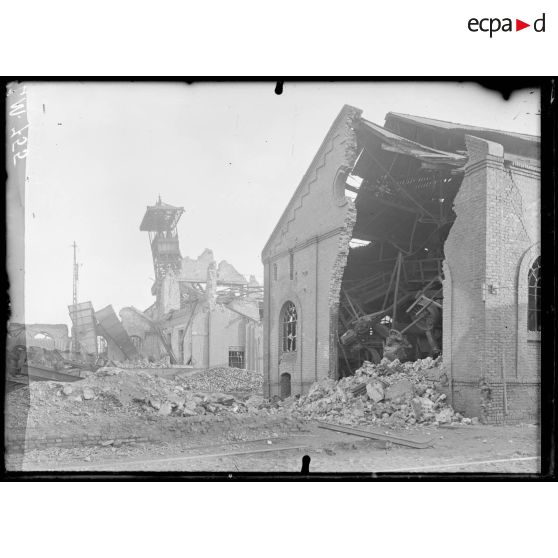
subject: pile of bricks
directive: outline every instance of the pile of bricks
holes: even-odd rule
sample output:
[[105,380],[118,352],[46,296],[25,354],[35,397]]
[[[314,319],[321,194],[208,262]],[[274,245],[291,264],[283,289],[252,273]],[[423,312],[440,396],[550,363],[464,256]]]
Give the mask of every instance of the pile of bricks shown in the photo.
[[214,367],[200,372],[192,376],[184,377],[179,380],[182,386],[194,390],[207,392],[244,393],[262,394],[263,386],[263,374],[247,370],[230,367]]
[[475,418],[468,418],[456,413],[448,403],[446,388],[448,383],[441,358],[435,360],[428,358],[414,362],[401,363],[397,360],[389,362],[386,358],[378,365],[367,362],[352,376],[339,380],[325,379],[314,384],[307,395],[287,399],[279,405],[290,409],[294,415],[311,419],[326,420],[340,424],[353,425],[362,425],[378,423],[396,427],[409,427],[416,424],[426,424],[433,425],[458,423],[465,424],[474,424],[479,421]]

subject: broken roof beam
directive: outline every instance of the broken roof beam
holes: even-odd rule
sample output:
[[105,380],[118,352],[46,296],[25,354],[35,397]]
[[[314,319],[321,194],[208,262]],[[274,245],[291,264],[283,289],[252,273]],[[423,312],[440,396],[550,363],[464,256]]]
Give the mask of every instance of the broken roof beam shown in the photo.
[[456,163],[453,158],[443,155],[423,153],[416,150],[409,150],[400,148],[400,147],[387,144],[382,144],[381,147],[384,151],[392,152],[401,155],[411,156],[421,161],[421,167],[433,170],[440,170],[455,167]]
[[420,161],[450,166],[463,166],[467,160],[466,156],[455,153],[439,150],[413,141],[398,135],[384,128],[362,118],[360,128],[361,132],[370,134],[380,141],[380,148],[384,150],[412,157]]
[[[362,188],[368,195],[373,195],[375,199],[382,205],[402,210],[413,214],[417,214],[421,215],[424,213],[418,209],[414,206],[402,203],[397,203],[393,201],[390,201],[385,197],[381,195],[371,188]],[[372,218],[373,219],[377,218],[380,215],[377,215]],[[381,214],[385,213],[384,209]]]
[[385,284],[388,273],[387,271],[381,271],[363,279],[356,280],[352,281],[344,281],[344,284],[348,284],[353,286],[343,288],[344,292],[351,294],[360,290],[373,288],[379,284]]
[[380,169],[384,172],[386,177],[390,180],[393,186],[404,196],[411,201],[417,206],[421,209],[432,218],[435,218],[433,214],[431,213],[425,208],[404,188],[403,188],[391,174],[389,170],[384,167],[378,160],[378,159],[370,153],[369,154],[371,158]]

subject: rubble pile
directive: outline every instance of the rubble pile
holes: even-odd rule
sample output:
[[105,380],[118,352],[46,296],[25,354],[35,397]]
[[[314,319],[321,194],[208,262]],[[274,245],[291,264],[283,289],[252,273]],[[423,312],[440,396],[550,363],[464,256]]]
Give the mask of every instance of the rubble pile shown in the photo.
[[246,393],[261,394],[263,387],[263,376],[261,373],[230,367],[215,367],[200,372],[192,376],[182,378],[182,385],[186,386],[190,389],[208,392],[225,392]]
[[399,427],[417,424],[429,424],[433,425],[457,423],[469,424],[475,423],[477,419],[466,418],[455,412],[447,402],[447,396],[444,390],[448,385],[448,378],[444,371],[441,357],[434,360],[430,357],[419,361],[402,363],[398,360],[390,361],[385,358],[377,365],[367,362],[352,376],[339,380],[325,379],[312,385],[308,394],[297,398],[290,398],[277,405],[290,408],[294,414],[309,419],[325,420],[341,424],[349,425],[379,423]]
[[[144,371],[133,371],[115,367],[103,367],[90,373],[82,380],[70,383],[53,381],[33,382],[27,387],[7,395],[15,407],[28,405],[31,421],[37,425],[64,423],[69,419],[73,422],[79,421],[80,417],[103,417],[136,416],[155,419],[159,416],[177,416],[184,417],[209,414],[244,413],[255,412],[264,406],[262,397],[253,393],[261,390],[262,374],[252,378],[252,373],[232,368],[211,369],[189,378],[180,377],[166,378]],[[242,395],[232,395],[224,391],[243,391]]]
[[132,360],[120,361],[110,361],[109,364],[119,368],[125,369],[148,368],[184,368],[184,365],[170,363],[170,357],[166,356],[159,360],[156,360],[144,358]]
[[112,417],[138,417],[142,420],[158,420],[162,417],[183,417],[247,413],[267,415],[282,414],[309,420],[322,420],[343,425],[380,424],[396,428],[420,424],[434,425],[455,423],[470,424],[477,422],[476,418],[466,418],[455,412],[447,402],[448,379],[440,357],[404,363],[383,359],[378,365],[367,362],[352,376],[338,380],[325,379],[313,384],[307,395],[290,397],[282,401],[265,401],[262,395],[262,374],[229,367],[217,367],[186,376],[163,377],[148,371],[128,370],[117,367],[103,367],[77,382],[33,382],[27,387],[7,394],[10,404],[18,408],[18,397],[24,409],[26,397],[29,403],[29,417],[37,425],[103,420]]

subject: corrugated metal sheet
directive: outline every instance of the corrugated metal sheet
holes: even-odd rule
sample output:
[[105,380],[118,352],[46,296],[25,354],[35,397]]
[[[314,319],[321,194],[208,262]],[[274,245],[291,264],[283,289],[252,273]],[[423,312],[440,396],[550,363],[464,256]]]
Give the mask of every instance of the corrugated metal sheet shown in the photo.
[[97,354],[97,337],[95,313],[91,302],[87,301],[76,305],[72,305],[68,306],[69,312],[73,325],[77,330],[78,340],[86,352]]

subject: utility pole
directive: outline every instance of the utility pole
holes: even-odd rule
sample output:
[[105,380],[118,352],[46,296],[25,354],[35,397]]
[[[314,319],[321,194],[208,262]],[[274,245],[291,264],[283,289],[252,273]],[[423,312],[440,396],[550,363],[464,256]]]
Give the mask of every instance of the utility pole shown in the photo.
[[77,251],[77,246],[75,240],[72,245],[73,249],[73,305],[74,309],[73,330],[73,349],[74,355],[77,354],[79,345],[77,326],[77,314],[78,292],[78,274]]

